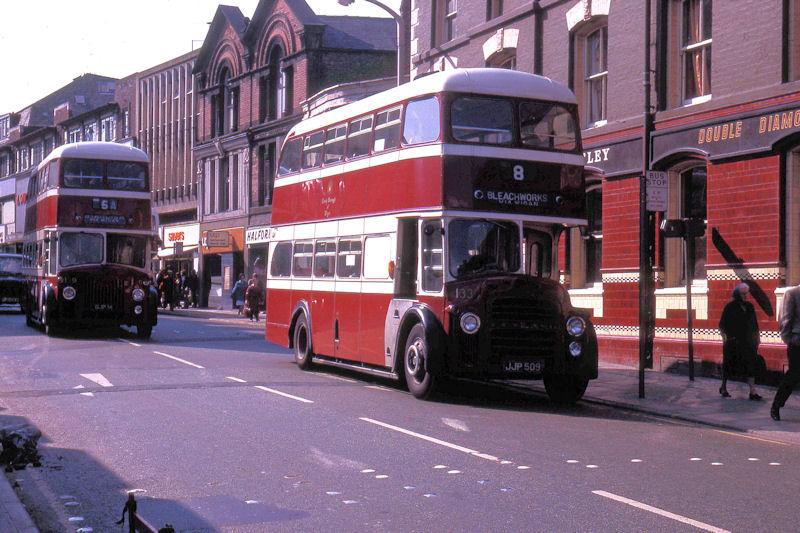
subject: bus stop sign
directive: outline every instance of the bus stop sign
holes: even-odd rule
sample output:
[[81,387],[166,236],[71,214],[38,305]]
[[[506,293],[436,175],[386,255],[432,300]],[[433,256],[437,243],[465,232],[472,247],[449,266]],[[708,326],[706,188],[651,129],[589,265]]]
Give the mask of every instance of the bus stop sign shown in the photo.
[[647,171],[645,176],[646,192],[646,210],[654,212],[662,212],[667,210],[668,186],[668,177],[667,172],[653,171]]

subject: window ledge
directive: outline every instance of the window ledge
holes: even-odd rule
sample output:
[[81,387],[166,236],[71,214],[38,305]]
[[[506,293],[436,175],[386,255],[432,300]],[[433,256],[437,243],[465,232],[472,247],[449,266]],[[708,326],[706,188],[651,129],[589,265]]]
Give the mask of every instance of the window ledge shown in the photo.
[[594,283],[593,285],[582,288],[573,289],[569,289],[568,291],[570,295],[583,296],[599,296],[603,295],[603,283]]
[[585,129],[587,130],[595,128],[599,128],[607,125],[608,122],[607,119],[603,119],[586,125]]
[[[655,289],[655,295],[686,295],[686,289],[685,285],[680,287],[671,287]],[[708,295],[708,287],[706,283],[693,284],[691,290],[691,295]]]
[[684,101],[683,106],[687,107],[704,103],[710,101],[712,97],[712,94],[707,94],[690,99]]

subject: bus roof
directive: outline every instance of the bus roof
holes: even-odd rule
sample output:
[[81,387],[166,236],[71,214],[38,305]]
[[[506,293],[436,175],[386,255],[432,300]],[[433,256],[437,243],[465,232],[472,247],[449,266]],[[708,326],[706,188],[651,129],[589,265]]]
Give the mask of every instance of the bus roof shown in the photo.
[[429,75],[300,122],[289,132],[288,137],[309,132],[362,115],[381,108],[419,96],[444,92],[457,92],[526,98],[575,104],[576,99],[573,93],[565,86],[546,77],[506,69],[490,68],[459,68]]
[[69,143],[58,147],[51,151],[49,155],[40,163],[39,168],[56,158],[74,158],[97,159],[141,162],[145,163],[149,162],[149,158],[145,152],[137,148],[127,145],[110,142],[80,142],[76,143]]

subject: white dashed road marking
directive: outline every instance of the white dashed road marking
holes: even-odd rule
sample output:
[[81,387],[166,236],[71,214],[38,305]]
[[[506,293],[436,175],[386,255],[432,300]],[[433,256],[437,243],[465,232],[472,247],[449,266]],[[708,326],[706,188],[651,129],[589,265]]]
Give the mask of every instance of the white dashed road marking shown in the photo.
[[200,369],[204,369],[204,367],[183,359],[177,357],[172,355],[157,351],[153,351],[154,354],[160,355],[171,359],[184,364]]
[[729,531],[689,518],[655,507],[630,499],[615,494],[600,490],[594,490],[592,493],[630,506],[656,514],[694,527],[702,530],[717,533],[730,533]]
[[356,382],[358,381],[333,375],[324,373],[317,373],[316,375],[324,378],[336,380],[351,383],[358,383]]
[[392,425],[372,419],[361,416],[360,420],[401,433],[423,440],[474,456],[488,460],[497,461],[497,458],[488,455],[475,450],[439,439],[418,433]]
[[129,341],[125,339],[117,339],[119,340],[133,346],[137,347],[141,347],[141,345],[131,341]]
[[228,376],[227,375],[226,379],[234,381],[240,383],[246,383],[246,381],[239,378]]
[[79,374],[83,377],[103,387],[113,387],[113,384],[105,378],[102,374],[98,373],[93,373],[91,374]]
[[273,389],[263,386],[255,386],[257,389],[274,394],[298,401],[305,403],[315,403],[311,400],[310,400],[289,394]]

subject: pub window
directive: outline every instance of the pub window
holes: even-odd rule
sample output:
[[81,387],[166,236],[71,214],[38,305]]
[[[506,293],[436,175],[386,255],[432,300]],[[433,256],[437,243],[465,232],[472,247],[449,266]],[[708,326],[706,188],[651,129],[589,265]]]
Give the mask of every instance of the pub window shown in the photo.
[[373,144],[373,152],[379,152],[399,147],[400,142],[401,128],[401,117],[402,107],[397,107],[378,113],[376,117],[374,141]]
[[585,109],[584,113],[588,126],[595,126],[605,122],[606,118],[607,86],[608,71],[607,62],[608,37],[607,26],[603,26],[587,36],[585,43],[584,86]]
[[[706,192],[707,174],[706,165],[698,166],[688,167],[684,165],[670,172],[669,195],[668,210],[666,215],[667,219],[684,218],[694,218],[702,220],[707,226],[707,196]],[[665,239],[660,236],[665,273],[665,285],[669,287],[679,287],[685,285],[687,277],[684,250],[683,239],[675,238]],[[706,235],[694,238],[694,257],[690,258],[688,275],[690,280],[704,282],[706,278]]]
[[587,285],[602,283],[601,269],[602,265],[602,190],[599,184],[587,190],[587,206],[588,224],[586,230],[586,273],[585,277]]
[[681,64],[683,95],[683,103],[695,103],[706,100],[711,94],[712,14],[712,0],[682,0]]
[[328,129],[325,135],[324,160],[324,164],[336,163],[342,161],[344,157],[346,133],[346,124],[341,124]]
[[792,151],[786,152],[784,169],[785,169],[784,185],[785,195],[784,210],[782,218],[783,232],[783,248],[781,256],[786,266],[785,286],[789,287],[800,284],[800,148],[796,148]]
[[323,131],[319,131],[311,134],[305,137],[303,147],[303,159],[302,168],[304,169],[315,168],[321,166],[324,141],[325,135]]
[[794,81],[800,79],[800,3],[795,0],[784,0],[784,60],[785,64],[784,69],[784,82]]
[[276,245],[272,255],[270,271],[271,276],[276,277],[287,277],[291,276],[292,256],[292,242],[281,242]]
[[501,16],[503,13],[503,0],[487,0],[486,5],[486,20],[488,21],[497,17]]
[[455,23],[457,14],[457,0],[434,0],[433,4],[432,19],[432,46],[439,46],[453,39],[456,31]]
[[350,159],[361,157],[369,154],[373,120],[373,116],[367,116],[351,121],[349,125],[349,131],[347,145],[347,157]]
[[361,272],[362,254],[362,243],[360,239],[354,238],[344,238],[339,240],[337,255],[337,276],[341,278],[358,278]]
[[296,242],[294,245],[292,263],[292,274],[296,277],[310,277],[312,273],[313,247],[313,243],[309,242]]
[[334,240],[326,241],[319,240],[315,243],[314,262],[314,277],[326,278],[333,277],[335,273],[336,257],[336,244]]

